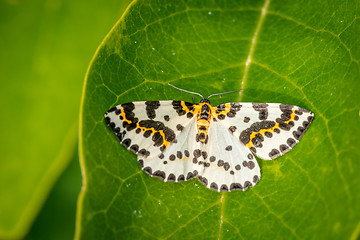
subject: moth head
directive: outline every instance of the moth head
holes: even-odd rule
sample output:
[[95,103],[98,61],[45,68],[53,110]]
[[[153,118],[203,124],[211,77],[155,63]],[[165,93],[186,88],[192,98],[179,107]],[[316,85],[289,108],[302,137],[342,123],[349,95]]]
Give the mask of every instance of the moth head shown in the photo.
[[202,103],[209,103],[210,105],[210,101],[207,97],[206,99],[204,98],[199,102]]

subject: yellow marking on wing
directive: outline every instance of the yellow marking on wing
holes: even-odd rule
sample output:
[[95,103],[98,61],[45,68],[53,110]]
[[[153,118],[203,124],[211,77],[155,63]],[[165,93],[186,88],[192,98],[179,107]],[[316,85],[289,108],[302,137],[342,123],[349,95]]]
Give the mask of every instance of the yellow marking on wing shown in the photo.
[[121,109],[121,114],[119,115],[123,118],[122,121],[128,122],[126,123],[131,124],[132,123],[130,119],[129,121],[126,117],[126,113],[125,115],[124,109]]
[[230,103],[226,103],[225,105],[225,109],[219,113],[217,113],[217,107],[212,107],[213,111],[213,112],[215,115],[216,116],[223,115],[221,114],[226,115],[230,112],[231,105]]
[[181,105],[182,109],[188,113],[189,112],[190,112],[195,115],[196,114],[201,110],[202,103],[200,104],[193,104],[193,110],[191,110],[186,106],[185,101],[181,101]]
[[163,130],[155,130],[154,128],[150,128],[142,127],[139,125],[139,122],[136,123],[136,128],[138,128],[143,132],[144,132],[148,130],[152,131],[151,135],[152,134],[153,135],[157,132],[159,132],[163,140],[163,146],[164,144],[166,148],[171,142],[170,142],[166,140],[165,139],[165,134]]
[[[252,139],[259,133],[263,136],[264,136],[265,132],[269,132],[274,133],[275,128],[276,129],[279,129],[279,123],[277,122],[275,122],[275,126],[269,129],[262,129],[258,132],[252,132],[250,136],[250,141],[245,145],[249,148],[253,147]],[[296,115],[295,112],[295,110],[292,110],[291,116],[289,120],[283,122],[287,124],[292,121],[293,121]]]
[[[151,135],[152,134],[153,135],[157,132],[159,132],[163,139],[163,144],[166,148],[170,143],[170,142],[165,140],[165,134],[163,130],[156,130],[153,128],[140,127],[139,122],[136,123],[136,128],[138,128],[143,132],[144,132],[148,130],[152,131]],[[131,125],[132,121],[127,119],[125,113],[123,109],[121,109],[120,117],[121,116],[123,117],[122,121],[124,121]]]

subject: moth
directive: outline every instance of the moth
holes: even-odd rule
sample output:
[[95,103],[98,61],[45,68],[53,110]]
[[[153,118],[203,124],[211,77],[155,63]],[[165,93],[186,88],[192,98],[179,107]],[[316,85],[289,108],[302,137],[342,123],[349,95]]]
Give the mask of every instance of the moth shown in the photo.
[[181,89],[169,84],[176,89],[201,96],[201,102],[197,104],[181,101],[140,101],[121,104],[106,111],[105,118],[107,124],[118,140],[124,147],[137,154],[139,163],[143,171],[151,176],[159,178],[167,182],[181,182],[197,177],[199,181],[211,190],[220,191],[245,190],[257,184],[261,178],[260,168],[254,155],[264,160],[270,160],[280,156],[291,150],[300,140],[314,119],[314,114],[306,109],[291,105],[275,103],[259,103],[237,102],[222,104],[214,107],[210,105],[210,97],[226,93],[213,94],[205,99],[201,94]]

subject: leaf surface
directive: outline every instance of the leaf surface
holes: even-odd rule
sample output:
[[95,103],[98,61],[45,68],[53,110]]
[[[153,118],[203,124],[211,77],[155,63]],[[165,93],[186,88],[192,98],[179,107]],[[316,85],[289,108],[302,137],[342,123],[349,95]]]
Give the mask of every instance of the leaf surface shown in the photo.
[[[88,70],[82,105],[80,138],[80,154],[85,183],[79,202],[77,225],[77,238],[82,239],[143,239],[265,239],[310,239],[349,238],[356,239],[360,231],[360,194],[358,187],[360,182],[359,139],[360,130],[359,109],[360,100],[359,67],[359,3],[355,1],[338,1],[330,4],[322,1],[300,1],[286,3],[271,1],[139,1],[134,1],[100,46]],[[168,81],[176,86],[205,95],[244,88],[240,95],[230,94],[212,99],[212,104],[237,101],[250,102],[276,102],[300,106],[315,112],[315,120],[298,145],[284,156],[272,161],[259,161],[263,178],[255,187],[243,192],[218,193],[209,190],[195,179],[182,183],[165,183],[142,172],[134,154],[128,151],[117,142],[104,122],[104,113],[115,105],[132,101],[157,100],[185,100],[191,102],[192,96],[167,86]]]
[[76,202],[81,186],[81,179],[79,161],[77,148],[74,152],[73,157],[69,164],[52,188],[46,201],[28,233],[24,238],[24,240],[46,240],[50,239],[55,240],[73,239],[75,230],[75,224]]

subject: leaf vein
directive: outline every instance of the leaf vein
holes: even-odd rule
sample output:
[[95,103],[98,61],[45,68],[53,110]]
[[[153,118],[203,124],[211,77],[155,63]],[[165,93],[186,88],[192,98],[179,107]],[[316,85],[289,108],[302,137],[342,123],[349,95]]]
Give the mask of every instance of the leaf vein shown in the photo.
[[274,212],[264,200],[258,193],[251,188],[252,192],[260,199],[262,203],[268,211],[270,213],[277,218],[284,227],[289,230],[292,235],[297,239],[301,239],[300,238],[294,230],[288,225],[287,224],[282,217]]
[[270,2],[270,0],[266,0],[263,7],[262,6],[260,17],[252,38],[250,47],[247,59],[245,65],[244,73],[242,79],[240,86],[241,89],[244,88],[246,82],[249,69],[250,65],[252,61],[253,56],[255,47],[257,42],[258,35],[261,30]]
[[360,65],[359,60],[355,59],[352,54],[350,48],[343,42],[339,36],[339,34],[335,34],[335,33],[328,30],[322,29],[317,29],[299,21],[295,19],[277,12],[269,11],[268,10],[269,15],[272,15],[280,17],[289,21],[291,21],[307,29],[311,30],[315,32],[322,32],[330,34],[332,36],[338,40],[340,44],[341,45],[345,48],[348,53],[349,53],[351,61],[357,63],[355,64]]

